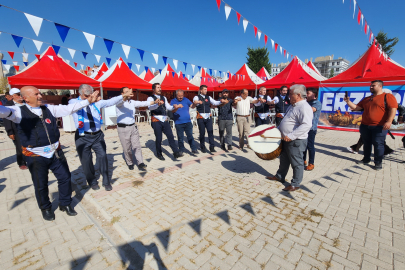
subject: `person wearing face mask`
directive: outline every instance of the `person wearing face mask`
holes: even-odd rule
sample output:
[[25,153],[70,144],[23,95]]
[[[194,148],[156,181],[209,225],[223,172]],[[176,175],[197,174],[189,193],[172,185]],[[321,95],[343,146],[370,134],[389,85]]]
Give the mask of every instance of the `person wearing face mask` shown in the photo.
[[290,105],[290,100],[288,96],[288,87],[286,86],[282,86],[279,91],[278,96],[274,97],[273,101],[275,105],[276,119],[276,126],[278,127],[280,124],[282,120]]
[[200,85],[200,91],[199,95],[198,95],[193,98],[193,102],[196,106],[197,110],[197,122],[199,130],[199,135],[200,146],[201,152],[206,153],[205,140],[205,131],[207,130],[209,141],[210,148],[210,152],[216,152],[214,145],[213,125],[211,115],[211,111],[210,106],[212,105],[217,106],[221,104],[223,100],[219,101],[215,101],[214,99],[207,95],[207,85]]
[[[18,134],[17,128],[15,123],[7,119],[4,119],[4,126],[8,136],[13,142],[16,148],[16,152],[17,164],[21,170],[25,170],[28,169],[24,160],[24,156],[23,156],[20,138]],[[13,99],[9,101],[6,102],[5,106],[23,106],[24,104],[22,96],[21,98],[20,90],[16,88],[12,88],[9,93],[11,95]]]
[[255,113],[254,118],[255,116],[255,125],[256,127],[264,124],[269,124],[270,122],[269,113],[270,115],[270,108],[269,106],[274,103],[271,98],[271,97],[266,94],[267,91],[265,87],[261,86],[259,90],[259,95],[253,99],[255,100],[259,100],[259,102],[255,104]]
[[151,115],[151,125],[153,129],[156,138],[155,142],[156,148],[156,154],[157,158],[163,161],[165,159],[162,154],[162,146],[161,148],[162,140],[162,135],[165,134],[168,140],[170,146],[173,152],[174,159],[177,159],[183,156],[183,154],[178,148],[175,142],[173,134],[168,120],[167,111],[172,111],[174,114],[178,109],[183,107],[183,104],[178,105],[176,104],[172,106],[167,101],[166,97],[162,96],[162,92],[160,83],[155,83],[152,85],[153,95],[146,100],[149,102],[155,101],[159,98],[159,102],[156,104],[150,105],[149,108]]

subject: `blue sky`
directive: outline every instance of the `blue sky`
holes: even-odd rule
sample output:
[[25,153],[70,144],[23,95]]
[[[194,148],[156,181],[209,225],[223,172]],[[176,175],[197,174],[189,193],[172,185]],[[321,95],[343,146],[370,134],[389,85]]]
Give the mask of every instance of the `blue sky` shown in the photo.
[[[242,22],[238,25],[236,14],[233,10],[226,21],[223,3],[219,12],[215,0],[178,0],[172,1],[158,0],[138,1],[132,0],[66,1],[44,0],[0,0],[0,4],[93,34],[151,52],[179,60],[178,70],[184,71],[183,61],[189,63],[186,74],[192,74],[191,64],[223,71],[229,70],[234,74],[246,61],[247,46],[264,46],[264,34],[259,42],[255,35],[251,23],[244,34]],[[281,1],[259,0],[250,1],[234,0],[227,0],[228,4],[269,36],[270,59],[272,63],[286,62],[285,58],[271,49],[270,37],[291,53],[303,59],[334,54],[335,58],[343,57],[353,62],[368,48],[368,38],[364,33],[363,28],[357,24],[357,10],[353,20],[353,1],[347,0],[342,5],[342,0],[285,0]],[[96,38],[93,50],[91,50],[83,34],[72,29],[63,43],[53,24],[44,20],[38,38],[34,33],[24,14],[0,7],[0,30],[22,36],[116,59],[125,56],[119,44],[115,44],[109,55],[102,39]],[[358,0],[359,4],[374,34],[383,29],[390,36],[396,36],[400,39],[392,58],[405,67],[405,29],[400,22],[405,8],[405,0],[391,0],[387,6],[382,1],[372,0]],[[10,35],[2,33],[0,37],[0,50],[6,54],[4,59],[11,60],[5,51],[22,52],[22,46],[29,53],[39,53],[31,40],[23,40],[20,49],[16,46]],[[158,69],[164,67],[162,57],[157,65],[151,54],[146,52],[143,63],[135,49],[131,49],[127,62],[144,65]],[[97,62],[94,56],[89,54],[86,61],[78,51],[73,61],[83,64],[91,65]],[[64,58],[72,60],[66,48],[61,48],[60,53]],[[15,59],[21,61],[21,55],[16,54]],[[33,61],[36,57],[30,54],[29,61]],[[47,44],[43,44],[41,54],[45,49]],[[172,60],[167,61],[173,66]]]

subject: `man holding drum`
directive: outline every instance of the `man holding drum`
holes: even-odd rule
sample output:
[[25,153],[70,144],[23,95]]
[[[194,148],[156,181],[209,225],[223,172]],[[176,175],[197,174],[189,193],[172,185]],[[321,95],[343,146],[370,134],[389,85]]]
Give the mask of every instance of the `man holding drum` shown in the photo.
[[312,127],[313,111],[311,107],[305,99],[307,95],[305,85],[293,85],[290,89],[289,97],[291,102],[291,106],[278,127],[282,136],[282,151],[280,157],[280,163],[279,168],[275,176],[268,176],[267,179],[276,181],[285,182],[285,178],[291,165],[293,172],[293,178],[290,185],[282,190],[290,192],[298,190],[303,178],[304,166],[303,152],[306,150],[307,144],[308,133]]

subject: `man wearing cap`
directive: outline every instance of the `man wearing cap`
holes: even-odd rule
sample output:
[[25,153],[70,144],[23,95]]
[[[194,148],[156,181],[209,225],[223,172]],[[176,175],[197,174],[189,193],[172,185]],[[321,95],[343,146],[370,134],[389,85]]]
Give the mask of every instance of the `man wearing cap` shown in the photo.
[[86,99],[76,103],[65,106],[61,105],[56,106],[52,105],[42,105],[42,97],[40,91],[36,88],[32,86],[26,86],[21,89],[21,94],[26,104],[21,106],[12,106],[8,107],[0,106],[0,117],[9,119],[15,123],[20,139],[22,146],[22,151],[33,181],[36,199],[39,207],[45,220],[51,221],[55,219],[55,215],[52,210],[52,204],[49,199],[48,178],[49,169],[51,170],[58,181],[59,199],[59,209],[71,216],[78,215],[71,205],[72,199],[71,174],[66,159],[63,152],[60,148],[60,135],[56,119],[57,118],[69,115],[87,106],[96,100],[98,92],[95,92]]
[[[222,99],[224,102],[218,106],[218,120],[220,140],[221,149],[225,151],[226,151],[225,143],[225,139],[228,146],[228,150],[232,150],[232,133],[233,119],[233,115],[232,110],[233,100],[229,98],[229,91],[225,88],[222,93]],[[226,130],[226,137],[224,136],[225,132]]]
[[[4,126],[8,136],[13,142],[16,148],[16,153],[17,163],[20,169],[23,170],[29,169],[28,168],[25,161],[23,156],[21,143],[20,138],[18,134],[17,128],[15,123],[7,119],[4,119]],[[5,105],[6,106],[23,106],[24,104],[22,96],[21,98],[20,90],[16,88],[12,88],[9,93],[9,94],[12,98],[12,100],[8,100]]]

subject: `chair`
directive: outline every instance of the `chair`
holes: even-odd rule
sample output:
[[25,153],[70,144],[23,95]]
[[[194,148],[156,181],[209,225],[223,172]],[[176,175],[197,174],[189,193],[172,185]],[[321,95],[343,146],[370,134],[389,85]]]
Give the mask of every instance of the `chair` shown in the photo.
[[138,109],[135,111],[134,118],[135,116],[135,121],[138,123],[140,123],[140,119],[144,119],[142,120],[145,121],[145,116],[141,115]]
[[215,110],[211,108],[211,113],[213,121],[213,125],[215,125],[217,118],[217,114]]
[[233,121],[233,125],[236,125],[236,109],[232,108]]
[[151,123],[151,117],[150,110],[146,110],[147,119],[146,120],[150,125]]
[[190,110],[190,118],[191,122],[193,125],[197,125],[197,112],[194,110]]

